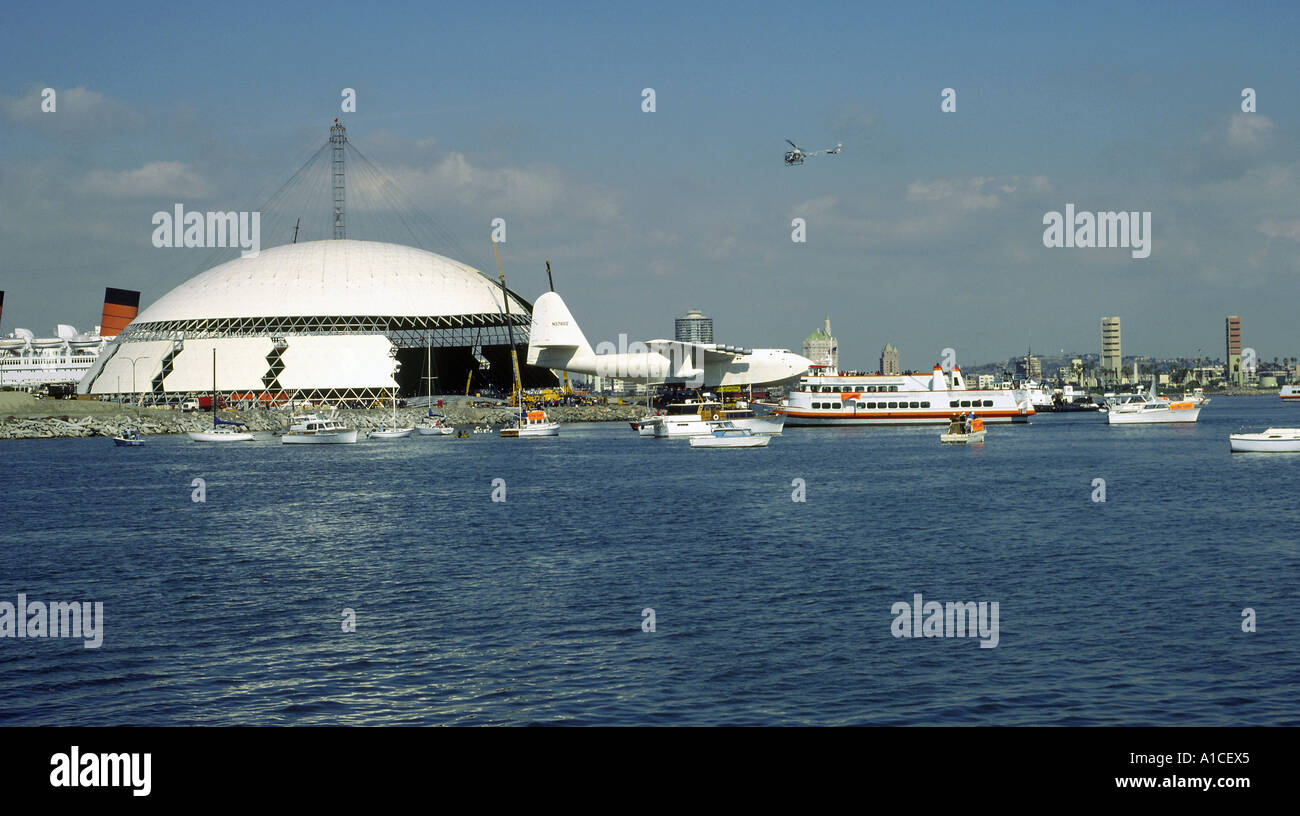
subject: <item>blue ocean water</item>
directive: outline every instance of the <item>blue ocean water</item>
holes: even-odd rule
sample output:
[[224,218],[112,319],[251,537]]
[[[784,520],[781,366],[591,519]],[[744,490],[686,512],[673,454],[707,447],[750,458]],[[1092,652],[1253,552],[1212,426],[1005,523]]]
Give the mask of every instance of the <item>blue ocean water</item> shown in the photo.
[[[102,601],[104,645],[86,650],[80,640],[0,638],[0,723],[29,725],[348,724],[1300,724],[1300,548],[1296,533],[1300,455],[1229,454],[1229,432],[1300,423],[1300,408],[1274,398],[1216,398],[1191,426],[1108,427],[1099,415],[1048,415],[1020,428],[994,424],[983,447],[940,446],[937,428],[789,429],[765,450],[693,451],[683,441],[640,439],[623,423],[566,426],[558,439],[426,438],[319,447],[256,443],[206,447],[182,437],[153,437],[143,449],[117,449],[105,438],[0,443],[0,601]],[[999,645],[983,650],[973,638],[895,638],[891,606],[917,593],[930,602],[999,602]],[[1258,631],[1241,631],[1246,607],[1256,610]],[[206,502],[191,501],[195,478],[206,480]],[[792,501],[794,479],[805,480],[806,502]],[[342,631],[343,609],[355,610],[355,632]],[[655,610],[655,632],[642,631],[644,608]],[[505,479],[505,502],[493,502],[493,480]],[[1105,479],[1106,502],[1094,502],[1096,478]]]

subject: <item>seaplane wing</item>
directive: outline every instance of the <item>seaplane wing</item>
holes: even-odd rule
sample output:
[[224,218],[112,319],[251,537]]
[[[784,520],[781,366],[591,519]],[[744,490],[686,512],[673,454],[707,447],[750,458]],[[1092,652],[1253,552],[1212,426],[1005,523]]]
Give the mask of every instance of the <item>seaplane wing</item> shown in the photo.
[[812,364],[808,359],[785,350],[769,349],[745,349],[725,345],[692,343],[659,339],[629,345],[624,349],[614,349],[612,343],[601,345],[612,350],[602,354],[593,350],[560,296],[547,291],[534,302],[527,361],[530,365],[607,377],[658,382],[678,382],[700,387],[772,384],[797,380]]

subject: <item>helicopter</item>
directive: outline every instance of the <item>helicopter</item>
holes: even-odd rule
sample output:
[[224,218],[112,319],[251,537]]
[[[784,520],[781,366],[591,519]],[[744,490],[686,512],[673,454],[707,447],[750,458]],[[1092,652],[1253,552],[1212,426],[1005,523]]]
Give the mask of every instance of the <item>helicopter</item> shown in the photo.
[[784,161],[787,166],[802,165],[806,157],[813,157],[822,154],[833,155],[841,153],[843,145],[840,141],[835,147],[813,152],[805,152],[789,139],[785,140],[793,149],[785,153]]

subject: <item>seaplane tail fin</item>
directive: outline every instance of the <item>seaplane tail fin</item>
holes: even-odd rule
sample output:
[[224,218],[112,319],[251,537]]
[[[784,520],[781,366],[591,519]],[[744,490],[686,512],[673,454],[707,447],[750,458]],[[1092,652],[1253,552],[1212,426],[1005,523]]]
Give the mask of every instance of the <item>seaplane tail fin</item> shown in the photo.
[[529,347],[527,360],[528,364],[552,368],[564,368],[564,364],[576,358],[589,358],[594,356],[594,352],[561,297],[556,292],[546,292],[537,298],[533,305]]

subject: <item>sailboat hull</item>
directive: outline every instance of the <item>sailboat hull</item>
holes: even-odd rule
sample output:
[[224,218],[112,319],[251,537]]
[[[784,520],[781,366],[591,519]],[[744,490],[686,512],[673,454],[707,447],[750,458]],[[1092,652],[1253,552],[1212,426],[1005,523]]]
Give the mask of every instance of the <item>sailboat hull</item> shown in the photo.
[[253,441],[255,438],[253,434],[248,432],[233,432],[205,431],[203,432],[189,432],[188,436],[191,440],[201,442],[230,442]]
[[371,431],[367,433],[367,437],[371,439],[400,439],[410,437],[414,430],[412,427],[406,429],[384,430]]

